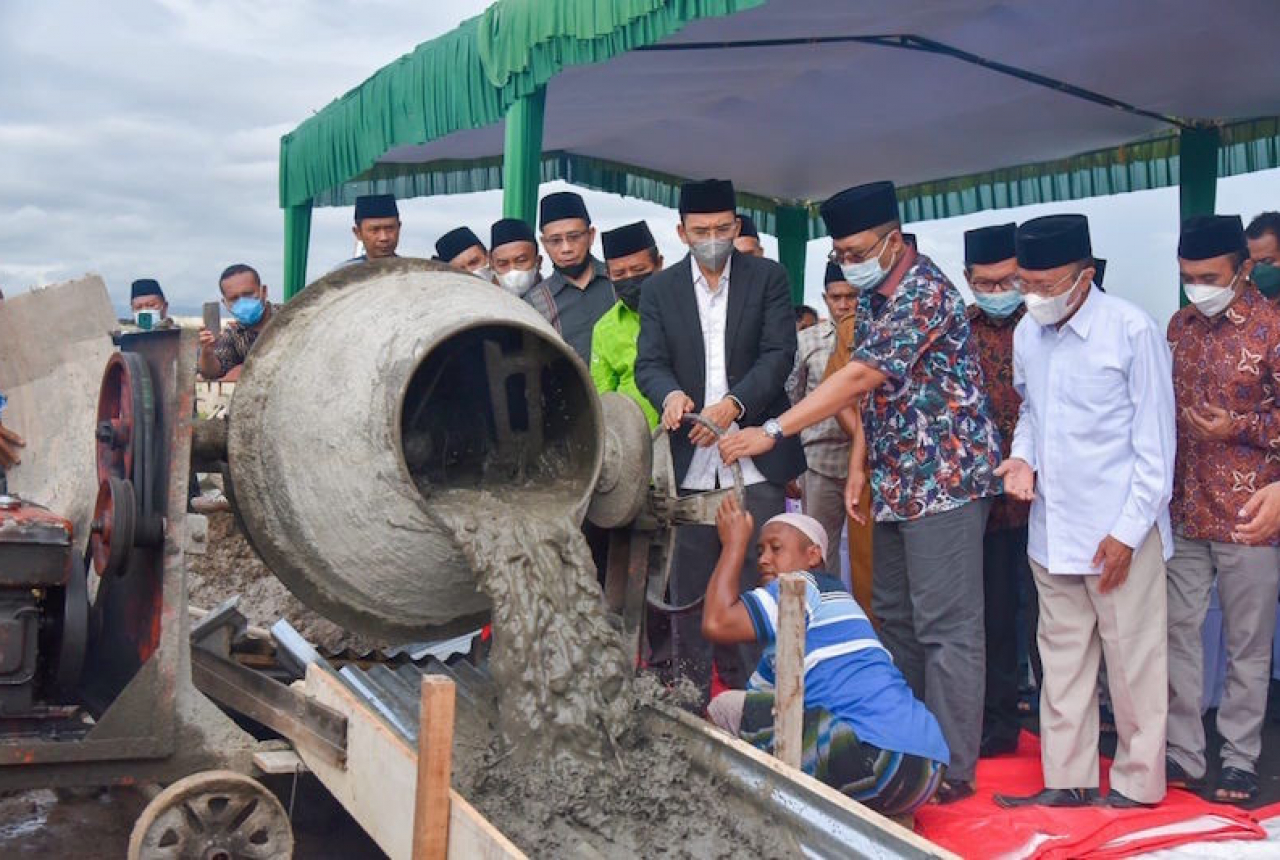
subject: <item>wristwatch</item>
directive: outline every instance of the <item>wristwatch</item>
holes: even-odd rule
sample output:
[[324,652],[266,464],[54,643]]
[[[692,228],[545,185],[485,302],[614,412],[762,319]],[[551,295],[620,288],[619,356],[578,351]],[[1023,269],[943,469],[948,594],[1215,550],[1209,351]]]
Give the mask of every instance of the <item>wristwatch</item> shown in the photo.
[[779,421],[775,418],[770,418],[763,423],[762,428],[765,433],[772,439],[776,441],[780,440],[784,438],[784,433]]

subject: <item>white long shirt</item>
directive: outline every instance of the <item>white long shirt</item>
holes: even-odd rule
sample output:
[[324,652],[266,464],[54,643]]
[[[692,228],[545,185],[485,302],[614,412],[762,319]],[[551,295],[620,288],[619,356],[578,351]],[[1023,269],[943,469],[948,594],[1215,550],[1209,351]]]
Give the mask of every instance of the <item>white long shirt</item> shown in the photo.
[[[729,386],[727,377],[726,348],[727,313],[730,284],[731,257],[719,275],[717,287],[713,290],[695,260],[691,257],[694,289],[700,320],[705,360],[704,372],[705,386],[702,408],[717,403],[729,394]],[[722,462],[717,445],[696,449],[680,488],[688,490],[707,490],[733,487],[732,470]],[[749,457],[738,460],[741,466],[745,485],[752,485],[766,480]],[[735,421],[729,429],[737,431],[739,425]]]
[[1010,455],[1028,462],[1036,472],[1036,492],[1029,516],[1028,555],[1053,574],[1098,574],[1102,570],[1091,563],[1100,543],[1108,534],[1136,550],[1154,526],[1160,530],[1166,561],[1173,551],[1168,506],[1171,499],[1176,438],[1171,358],[1167,342],[1150,317],[1134,305],[1091,287],[1084,303],[1064,325],[1041,327],[1028,313],[1014,333],[1014,385],[1023,400]]

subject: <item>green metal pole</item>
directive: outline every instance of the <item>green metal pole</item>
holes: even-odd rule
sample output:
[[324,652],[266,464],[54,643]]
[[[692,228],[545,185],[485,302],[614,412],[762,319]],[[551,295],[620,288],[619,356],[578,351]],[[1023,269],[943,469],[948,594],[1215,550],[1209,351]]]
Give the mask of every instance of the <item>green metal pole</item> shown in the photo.
[[805,291],[804,282],[809,218],[808,211],[805,207],[779,205],[775,211],[779,252],[779,262],[787,271],[791,286],[792,303],[797,306],[803,304]]
[[[1180,215],[1182,219],[1195,215],[1213,214],[1215,210],[1220,134],[1218,127],[1186,128],[1179,132],[1179,171]],[[1188,300],[1179,287],[1180,305],[1186,305]]]
[[312,214],[311,201],[302,204],[284,208],[284,298],[286,302],[306,286],[306,274]]
[[535,92],[516,101],[508,110],[506,117],[503,171],[503,212],[505,217],[520,218],[531,224],[535,223],[541,172],[542,141],[545,110],[545,87],[539,87]]

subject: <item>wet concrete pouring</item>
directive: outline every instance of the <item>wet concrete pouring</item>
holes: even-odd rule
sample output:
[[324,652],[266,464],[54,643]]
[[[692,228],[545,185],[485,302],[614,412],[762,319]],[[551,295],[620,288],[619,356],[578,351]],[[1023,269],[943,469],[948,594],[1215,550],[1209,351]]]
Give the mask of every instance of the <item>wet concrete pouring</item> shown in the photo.
[[632,679],[631,660],[601,606],[594,565],[580,530],[570,518],[545,514],[546,507],[516,506],[488,494],[461,493],[434,506],[453,532],[494,608],[494,641],[489,663],[497,691],[497,731],[485,739],[481,720],[464,720],[472,729],[455,744],[455,784],[468,799],[523,850],[535,857],[790,857],[800,852],[791,835],[761,819],[760,810],[713,774],[695,767],[677,736],[656,737],[642,725],[646,704],[676,698],[651,678]]

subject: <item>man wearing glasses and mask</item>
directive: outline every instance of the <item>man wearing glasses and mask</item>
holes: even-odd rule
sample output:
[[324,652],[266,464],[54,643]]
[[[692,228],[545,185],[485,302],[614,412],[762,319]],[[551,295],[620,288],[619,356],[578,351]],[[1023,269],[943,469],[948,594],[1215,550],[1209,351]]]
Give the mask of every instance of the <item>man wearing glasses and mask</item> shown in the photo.
[[1168,506],[1172,495],[1175,451],[1174,395],[1169,345],[1151,318],[1131,303],[1093,288],[1095,270],[1087,220],[1083,215],[1054,215],[1029,220],[1016,230],[1017,287],[1028,310],[1014,334],[1014,385],[1023,402],[1009,457],[998,471],[1010,496],[1031,501],[1027,549],[1037,587],[1039,607],[1038,643],[1043,667],[1040,716],[1044,790],[1027,797],[995,795],[1000,806],[1085,806],[1099,803],[1099,780],[1097,680],[1100,658],[1105,656],[1118,740],[1105,802],[1116,809],[1152,805],[1164,798],[1167,691],[1166,563],[1173,549]]
[[[661,415],[661,423],[670,433],[676,481],[683,493],[733,487],[733,474],[721,459],[712,431],[684,421],[685,416],[696,412],[719,428],[756,425],[776,417],[790,405],[784,386],[795,360],[796,336],[787,275],[778,263],[733,249],[739,229],[734,188],[727,180],[685,183],[680,189],[678,234],[691,252],[676,265],[648,277],[640,296],[641,323],[635,374],[639,389]],[[803,451],[798,436],[764,456],[741,460],[746,508],[758,525],[785,511],[785,485],[806,470]],[[686,606],[703,597],[722,549],[715,526],[682,526],[677,535],[670,589],[672,602]],[[690,613],[673,619],[675,668],[698,685],[707,702],[714,649],[703,637],[698,613]],[[760,656],[759,644],[715,646],[713,659],[723,681],[731,688],[743,689]],[[744,591],[755,587],[759,578],[753,553],[742,565],[740,585]]]
[[582,197],[574,192],[557,192],[543,198],[540,205],[541,242],[555,268],[553,274],[543,282],[554,303],[555,323],[562,336],[589,367],[591,358],[591,338],[595,323],[615,304],[616,296],[603,265],[592,257],[590,252],[595,233]]
[[[820,211],[833,242],[832,261],[859,294],[852,360],[779,418],[726,437],[719,446],[726,461],[763,455],[824,419],[840,413],[842,425],[853,427],[860,402],[869,458],[873,516],[873,606],[883,642],[914,692],[938,719],[951,753],[951,764],[936,799],[947,803],[972,795],[982,725],[984,680],[983,535],[991,497],[998,494],[999,437],[992,418],[962,296],[928,257],[921,255],[903,239],[893,183],[878,182],[841,191],[823,204]],[[868,480],[863,463],[851,458],[845,496],[847,511],[857,519],[857,503]]]

